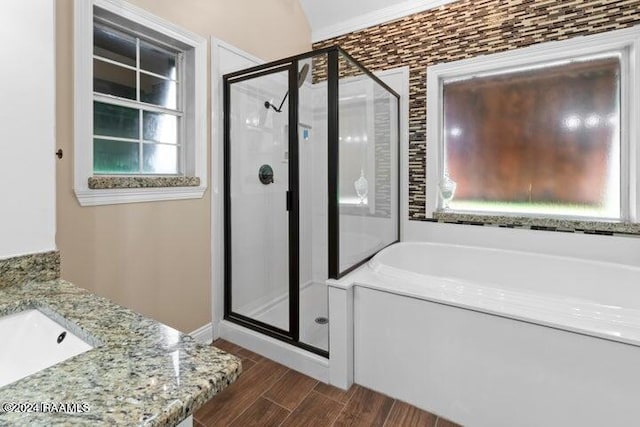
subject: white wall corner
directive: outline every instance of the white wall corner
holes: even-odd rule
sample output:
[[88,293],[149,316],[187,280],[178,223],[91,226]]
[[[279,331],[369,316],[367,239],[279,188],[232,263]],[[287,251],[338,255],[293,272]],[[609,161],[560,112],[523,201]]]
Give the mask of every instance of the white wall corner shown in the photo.
[[210,345],[214,339],[213,334],[213,328],[211,323],[208,323],[193,331],[189,335],[197,342],[204,345]]
[[0,109],[0,139],[2,143],[2,156],[0,172],[0,193],[2,197],[2,213],[0,227],[0,259],[48,251],[56,249],[56,193],[55,122],[56,79],[55,54],[55,3],[50,0],[22,0],[3,3],[0,15],[0,45],[5,59],[0,74],[0,92],[4,101]]

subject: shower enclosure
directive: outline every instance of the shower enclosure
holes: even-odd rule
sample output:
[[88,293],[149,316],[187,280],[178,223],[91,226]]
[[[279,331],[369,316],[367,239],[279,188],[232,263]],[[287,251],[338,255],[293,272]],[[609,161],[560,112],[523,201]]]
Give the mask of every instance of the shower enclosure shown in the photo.
[[340,48],[330,47],[224,75],[224,241],[225,319],[323,356],[329,357],[328,297],[326,279],[339,277],[358,267],[383,248],[399,240],[399,95]]

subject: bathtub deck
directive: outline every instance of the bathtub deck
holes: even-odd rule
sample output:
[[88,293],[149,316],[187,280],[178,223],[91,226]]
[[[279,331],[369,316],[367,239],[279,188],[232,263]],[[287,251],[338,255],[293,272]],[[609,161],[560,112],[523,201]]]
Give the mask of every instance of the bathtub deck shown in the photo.
[[242,358],[243,373],[237,382],[212,399],[194,414],[195,426],[303,426],[385,426],[456,427],[456,424],[432,414],[360,386],[356,385],[346,392],[324,384],[241,347],[223,340],[216,340],[214,346]]

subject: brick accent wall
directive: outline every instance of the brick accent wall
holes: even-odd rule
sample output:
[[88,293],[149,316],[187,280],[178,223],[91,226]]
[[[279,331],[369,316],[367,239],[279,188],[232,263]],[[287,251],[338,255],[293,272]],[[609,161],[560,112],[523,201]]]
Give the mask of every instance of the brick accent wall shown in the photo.
[[376,71],[405,66],[410,66],[409,162],[409,218],[415,220],[426,220],[425,210],[426,118],[426,66],[519,48],[542,42],[564,39],[629,27],[640,23],[640,0],[462,0],[438,8],[418,13],[393,21],[317,43],[312,47],[320,48],[336,44],[340,46],[371,70]]

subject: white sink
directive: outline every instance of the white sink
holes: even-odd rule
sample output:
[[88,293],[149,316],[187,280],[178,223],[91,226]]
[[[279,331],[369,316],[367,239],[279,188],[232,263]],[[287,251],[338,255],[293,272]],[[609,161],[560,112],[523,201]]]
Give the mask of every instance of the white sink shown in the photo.
[[92,349],[93,347],[35,308],[0,318],[0,387],[4,386],[77,355]]

